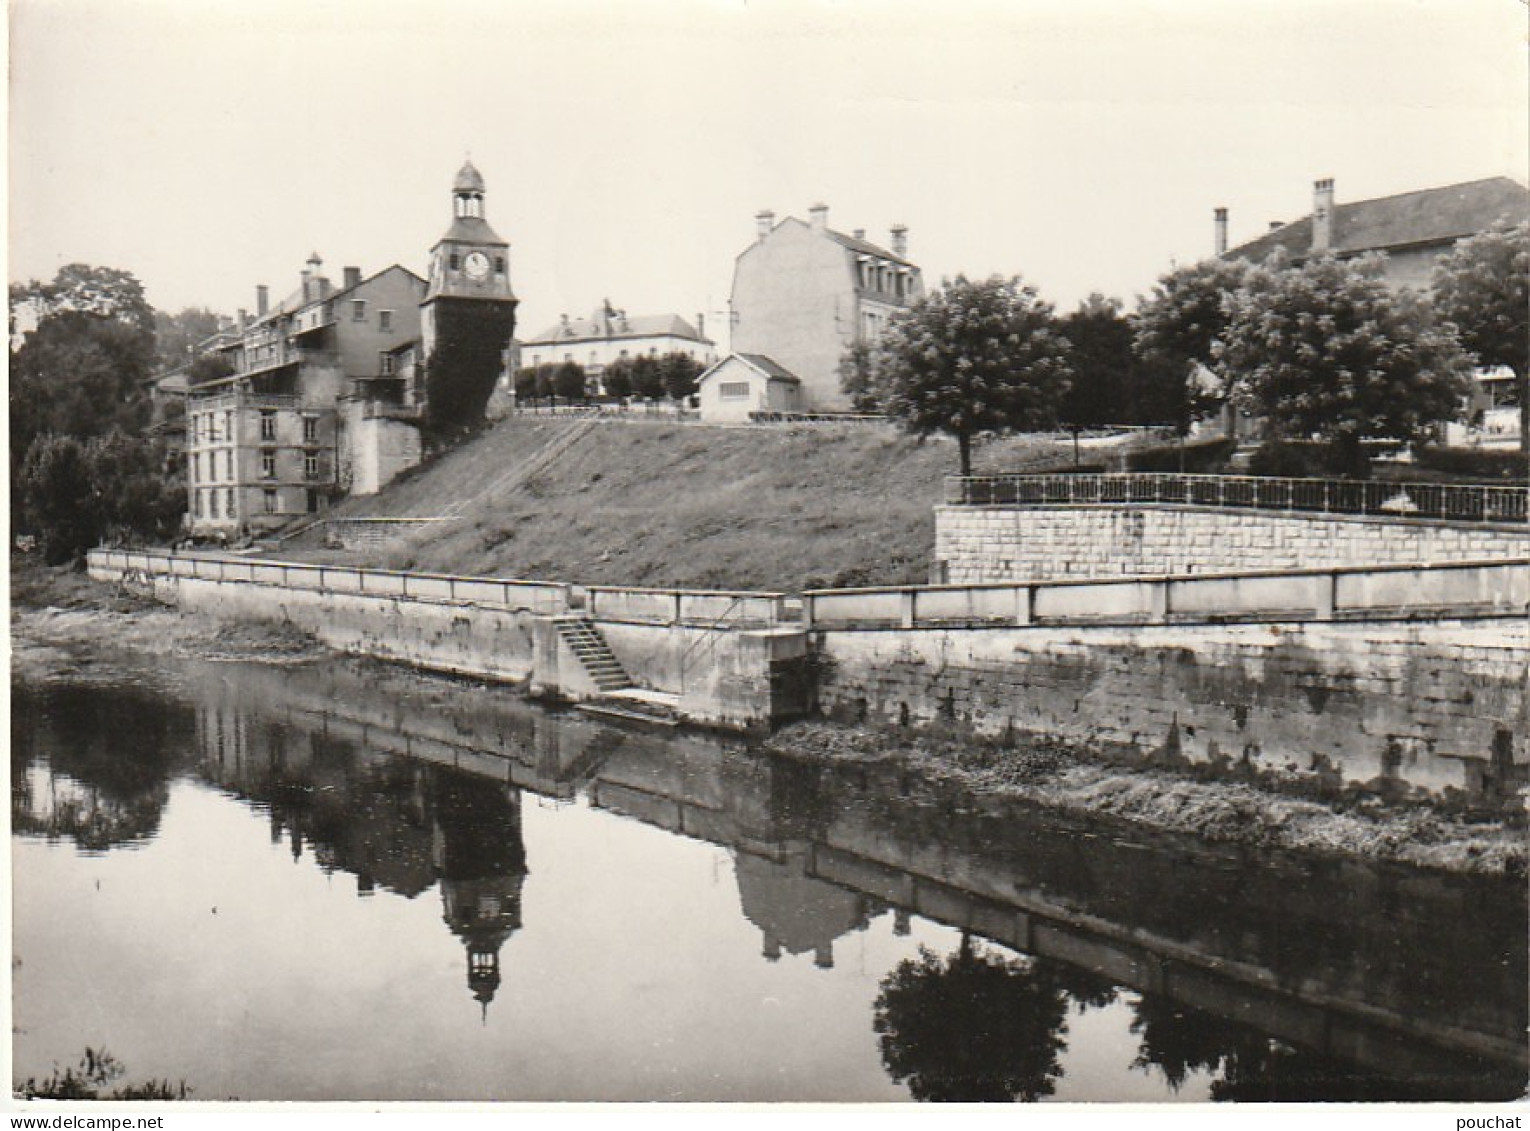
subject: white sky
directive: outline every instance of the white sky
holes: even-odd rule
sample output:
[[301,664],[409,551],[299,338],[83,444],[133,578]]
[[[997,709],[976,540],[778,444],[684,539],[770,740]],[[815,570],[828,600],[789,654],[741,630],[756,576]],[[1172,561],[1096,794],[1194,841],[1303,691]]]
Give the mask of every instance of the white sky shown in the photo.
[[634,314],[708,311],[708,331],[720,330],[735,256],[750,242],[758,209],[802,216],[815,200],[830,204],[830,225],[886,244],[888,226],[903,221],[928,283],[953,274],[1019,273],[1065,310],[1094,289],[1131,301],[1163,271],[1211,252],[1213,207],[1230,207],[1233,243],[1310,210],[1312,180],[1334,176],[1340,202],[1496,175],[1530,177],[1530,116],[1526,0],[753,0],[245,0],[11,0],[10,279],[45,277],[74,260],[133,270],[157,307],[253,308],[256,282],[287,293],[312,249],[336,280],[343,265],[423,267],[427,250],[450,222],[450,180],[468,151],[488,182],[487,217],[511,245],[522,337],[606,299]]

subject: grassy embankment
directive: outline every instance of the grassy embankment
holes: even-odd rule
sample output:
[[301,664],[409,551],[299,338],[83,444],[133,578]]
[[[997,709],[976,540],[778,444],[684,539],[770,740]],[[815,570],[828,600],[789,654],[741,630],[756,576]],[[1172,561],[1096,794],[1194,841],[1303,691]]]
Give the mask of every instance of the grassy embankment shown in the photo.
[[[600,423],[513,417],[371,497],[346,500],[334,516],[457,516],[391,549],[343,555],[346,562],[433,571],[613,585],[780,589],[927,582],[934,542],[934,507],[942,498],[943,477],[958,468],[955,443],[942,437],[921,441],[881,426],[804,426],[768,430],[710,427],[659,422]],[[1038,470],[1072,464],[1071,444],[1014,437],[987,444],[978,452],[983,471]],[[314,552],[299,539],[289,547],[294,555]]]

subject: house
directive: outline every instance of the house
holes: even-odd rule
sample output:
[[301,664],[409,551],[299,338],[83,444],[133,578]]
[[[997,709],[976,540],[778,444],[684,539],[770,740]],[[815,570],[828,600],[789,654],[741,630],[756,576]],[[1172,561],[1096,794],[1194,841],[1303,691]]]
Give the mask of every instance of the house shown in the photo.
[[703,335],[704,319],[698,314],[696,327],[678,315],[629,316],[606,301],[587,318],[571,318],[563,314],[558,323],[520,344],[520,364],[527,367],[575,362],[584,368],[592,394],[604,394],[601,376],[605,366],[621,359],[682,353],[704,366],[715,360],[715,345]]
[[708,422],[723,423],[746,423],[757,413],[794,413],[802,411],[801,380],[764,355],[735,353],[711,366],[698,379],[698,402],[701,419]]
[[[1383,256],[1383,278],[1391,289],[1428,290],[1435,265],[1462,240],[1483,231],[1501,220],[1516,224],[1530,219],[1530,190],[1507,177],[1496,177],[1351,203],[1338,203],[1332,178],[1315,181],[1312,214],[1290,222],[1272,222],[1265,234],[1228,249],[1228,209],[1214,210],[1214,244],[1216,256],[1262,262],[1279,249],[1297,266],[1316,255],[1331,254],[1344,259],[1376,252]],[[1519,429],[1512,374],[1506,370],[1481,373],[1471,409],[1482,416],[1482,440],[1506,443],[1517,442]],[[1453,425],[1451,443],[1466,441],[1465,433]]]
[[466,365],[488,370],[470,375],[487,392],[501,372],[503,351],[513,332],[516,300],[509,285],[508,247],[482,216],[483,178],[468,162],[453,183],[453,225],[431,250],[428,279],[396,264],[365,278],[358,267],[345,267],[339,287],[330,282],[317,252],[309,258],[297,289],[272,306],[267,286],[257,286],[253,319],[242,312],[235,327],[210,339],[205,348],[226,358],[230,375],[187,388],[188,528],[193,535],[234,538],[274,529],[301,515],[320,511],[337,493],[371,494],[422,458],[422,425],[430,405],[424,361],[443,347],[472,355]]
[[[756,240],[737,257],[730,301],[732,322],[731,347],[735,355],[767,359],[778,372],[798,380],[799,412],[848,411],[850,400],[840,389],[839,365],[848,348],[857,341],[876,341],[892,316],[924,294],[920,269],[907,259],[907,228],[899,225],[890,230],[890,249],[868,242],[862,229],[848,235],[828,227],[828,208],[820,203],[809,210],[808,222],[790,216],[777,223],[773,213],[765,210],[756,216]],[[729,385],[743,379],[744,369],[732,367]],[[720,394],[712,404],[722,406]],[[705,397],[702,412],[707,420]]]

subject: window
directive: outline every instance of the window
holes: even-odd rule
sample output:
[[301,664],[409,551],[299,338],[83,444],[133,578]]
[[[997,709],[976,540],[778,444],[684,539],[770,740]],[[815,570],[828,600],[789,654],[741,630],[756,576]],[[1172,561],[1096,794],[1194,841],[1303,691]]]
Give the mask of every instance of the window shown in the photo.
[[204,498],[205,492],[199,491],[194,493],[193,498],[193,512],[195,517],[199,518],[203,517],[205,508],[204,505],[205,501]]
[[319,478],[319,458],[317,453],[307,453],[304,458],[304,470],[305,478],[309,480],[314,480]]
[[260,440],[265,441],[274,441],[276,437],[276,431],[277,419],[275,411],[263,410],[260,415]]
[[236,495],[233,488],[227,488],[225,491],[225,506],[226,516],[230,519],[237,518]]
[[378,313],[378,327],[380,332],[391,332],[392,328],[392,319],[393,311],[389,310],[380,310]]
[[505,271],[505,260],[503,256],[496,256],[494,260],[495,270],[498,273],[503,274]]
[[228,410],[224,412],[224,438],[228,440],[232,440],[235,434],[234,425],[234,414],[232,410]]
[[750,395],[750,384],[746,381],[740,382],[723,382],[719,384],[719,397],[724,400],[747,399]]
[[263,491],[263,503],[264,513],[269,515],[277,513],[278,495],[276,490],[268,488]]
[[352,319],[355,323],[365,321],[366,315],[366,304],[364,300],[352,300],[351,304],[352,310]]
[[274,450],[266,450],[261,452],[261,476],[265,479],[274,479],[276,475],[276,454]]
[[220,518],[220,494],[216,489],[209,493],[209,501],[210,505],[209,512],[211,518],[216,519]]
[[225,459],[225,478],[229,481],[234,481],[234,452],[230,449],[224,451]]
[[319,508],[319,493],[310,487],[306,491],[306,509],[309,514],[316,513]]
[[318,433],[318,418],[314,416],[303,416],[303,439],[305,443],[313,443],[317,441]]
[[392,354],[385,352],[380,354],[380,374],[383,376],[392,376],[395,371],[394,361],[396,360]]
[[454,252],[450,254],[449,263],[450,269],[457,270],[460,268],[460,257],[458,253]]

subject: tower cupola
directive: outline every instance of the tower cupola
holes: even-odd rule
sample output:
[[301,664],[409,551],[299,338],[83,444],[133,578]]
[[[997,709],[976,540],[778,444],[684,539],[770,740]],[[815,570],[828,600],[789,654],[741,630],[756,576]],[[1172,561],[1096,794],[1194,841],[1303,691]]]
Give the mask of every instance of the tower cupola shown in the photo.
[[482,176],[470,160],[466,160],[456,176],[453,183],[454,215],[459,218],[483,218],[483,198],[485,191],[485,184]]

